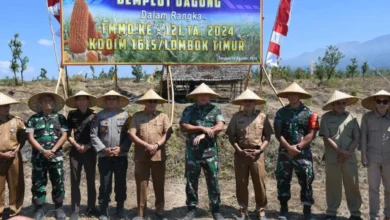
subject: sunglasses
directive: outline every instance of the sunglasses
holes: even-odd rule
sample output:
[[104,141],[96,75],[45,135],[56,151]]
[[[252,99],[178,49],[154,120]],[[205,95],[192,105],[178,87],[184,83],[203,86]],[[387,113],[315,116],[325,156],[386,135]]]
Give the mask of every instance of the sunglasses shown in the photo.
[[148,103],[153,104],[155,104],[159,101],[155,100],[148,100]]
[[383,103],[383,105],[385,105],[389,104],[389,100],[385,99],[386,100],[376,99],[375,101],[378,105]]
[[348,103],[344,102],[335,102],[336,105],[346,105]]

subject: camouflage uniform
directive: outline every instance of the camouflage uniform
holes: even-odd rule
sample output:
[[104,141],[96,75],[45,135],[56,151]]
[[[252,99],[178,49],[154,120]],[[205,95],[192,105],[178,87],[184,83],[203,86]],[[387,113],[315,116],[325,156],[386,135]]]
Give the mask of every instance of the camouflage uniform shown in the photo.
[[[186,203],[189,209],[192,209],[196,207],[198,203],[198,181],[201,170],[203,168],[207,184],[210,207],[212,212],[219,212],[219,206],[221,202],[220,197],[220,192],[218,180],[219,174],[218,152],[216,138],[211,138],[207,136],[196,146],[193,146],[193,140],[202,133],[193,133],[187,135],[186,144],[185,167],[185,177],[187,181],[186,188],[186,194],[187,198]],[[224,122],[221,110],[217,105],[209,104],[202,106],[195,104],[185,108],[182,115],[180,122],[196,126],[211,127],[220,121]]]
[[[52,199],[55,204],[62,204],[65,195],[64,182],[63,152],[63,151],[61,146],[55,153],[55,157],[52,160],[48,160],[40,153],[33,148],[31,160],[33,165],[32,172],[32,201],[35,206],[44,205],[46,198],[46,191],[45,189],[48,181],[47,176],[47,171],[49,174],[50,180],[52,184]],[[26,132],[29,133],[33,133],[36,141],[46,150],[51,150],[59,139],[61,138],[61,133],[67,131],[68,129],[66,118],[61,114],[55,112],[45,117],[42,112],[34,115],[28,120]]]
[[[278,160],[275,174],[276,174],[278,194],[278,199],[281,201],[287,201],[291,198],[290,191],[290,183],[292,178],[293,170],[295,170],[301,189],[300,200],[306,205],[310,205],[314,204],[312,185],[315,177],[313,172],[312,153],[309,145],[300,151],[302,152],[293,158],[288,158],[288,150],[280,145]],[[275,132],[281,132],[277,135],[283,136],[290,145],[299,144],[304,137],[308,134],[311,129],[318,129],[318,122],[316,114],[314,113],[302,103],[296,110],[289,105],[282,108],[277,111],[274,123]]]

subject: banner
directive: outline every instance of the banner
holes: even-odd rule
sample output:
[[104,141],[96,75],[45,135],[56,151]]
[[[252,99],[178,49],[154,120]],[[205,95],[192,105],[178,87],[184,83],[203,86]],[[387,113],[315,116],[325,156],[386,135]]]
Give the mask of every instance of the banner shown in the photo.
[[100,65],[163,64],[252,64],[257,65],[262,63],[262,0],[62,0],[61,4],[62,34],[61,38],[62,50],[62,65]]

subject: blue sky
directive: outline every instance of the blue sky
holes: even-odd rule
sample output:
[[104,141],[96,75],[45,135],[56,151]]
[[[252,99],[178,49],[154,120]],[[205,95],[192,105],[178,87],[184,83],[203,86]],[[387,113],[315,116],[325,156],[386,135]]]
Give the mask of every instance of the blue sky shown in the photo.
[[[325,1],[303,0],[295,0],[294,3],[288,36],[282,43],[281,55],[282,59],[286,59],[333,44],[351,41],[363,42],[385,34],[390,34],[390,30],[387,28],[390,21],[390,14],[388,10],[390,6],[390,0],[376,0],[370,3],[366,0],[347,0],[339,1],[333,0]],[[29,67],[25,74],[25,78],[29,80],[38,75],[41,67],[47,69],[49,78],[57,77],[58,73],[52,45],[52,41],[45,0],[33,1],[18,1],[4,0],[0,12],[0,25],[1,29],[0,40],[0,78],[7,76],[12,77],[13,73],[9,69],[11,54],[8,43],[16,32],[20,34],[20,39],[24,43],[22,52],[30,58]],[[280,0],[264,0],[264,56],[265,56],[277,9]],[[131,66],[119,66],[119,77],[131,77]],[[68,71],[70,75],[77,73],[84,69],[89,73],[89,66],[83,67],[69,67]],[[152,72],[155,66],[145,66],[144,68],[148,73]],[[55,32],[59,27],[56,20],[52,17]],[[59,37],[55,36],[58,52],[60,43]],[[96,72],[100,72],[101,68],[110,68],[102,66],[95,66]]]

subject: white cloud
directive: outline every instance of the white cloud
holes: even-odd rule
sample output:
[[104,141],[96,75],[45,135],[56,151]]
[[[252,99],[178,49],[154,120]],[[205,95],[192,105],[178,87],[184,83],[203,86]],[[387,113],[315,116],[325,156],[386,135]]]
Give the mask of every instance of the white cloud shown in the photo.
[[52,42],[54,41],[45,39],[41,39],[37,42],[41,45],[46,46],[50,46],[54,43]]

